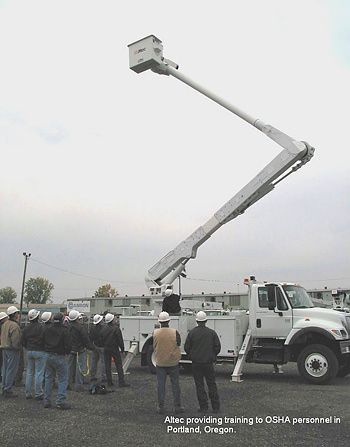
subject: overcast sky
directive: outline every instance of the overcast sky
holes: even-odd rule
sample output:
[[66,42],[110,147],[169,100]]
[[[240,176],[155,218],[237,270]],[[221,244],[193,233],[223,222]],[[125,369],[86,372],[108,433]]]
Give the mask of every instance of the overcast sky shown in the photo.
[[26,278],[41,276],[54,283],[53,301],[92,296],[99,286],[110,282],[123,296],[147,293],[144,278],[148,269],[208,219],[280,152],[280,147],[245,122],[173,78],[147,72],[137,75],[129,69],[127,44],[154,33],[164,44],[164,56],[177,62],[182,72],[244,110],[298,140],[305,140],[317,149],[311,162],[277,186],[275,190],[241,216],[223,227],[199,249],[197,258],[187,264],[188,279],[182,282],[183,293],[243,291],[242,279],[254,273],[260,280],[301,282],[306,288],[350,287],[349,187],[350,5],[346,0],[241,1],[165,1],[152,4],[144,1],[0,0],[0,111],[1,187],[0,287],[12,286],[20,296],[24,262],[23,252],[31,253]]

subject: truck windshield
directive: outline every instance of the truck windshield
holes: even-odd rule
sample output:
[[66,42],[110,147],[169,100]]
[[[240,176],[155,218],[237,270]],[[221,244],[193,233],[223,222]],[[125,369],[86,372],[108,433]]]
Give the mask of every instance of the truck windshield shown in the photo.
[[305,289],[299,286],[288,285],[284,285],[283,289],[293,309],[294,308],[310,308],[314,307],[314,306],[310,298]]

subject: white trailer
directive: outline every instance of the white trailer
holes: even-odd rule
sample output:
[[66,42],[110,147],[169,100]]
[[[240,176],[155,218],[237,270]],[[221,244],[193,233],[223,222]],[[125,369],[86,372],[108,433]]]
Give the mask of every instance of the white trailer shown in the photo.
[[[207,324],[218,333],[222,346],[218,360],[235,362],[232,380],[237,382],[241,380],[242,369],[245,362],[263,363],[281,365],[291,361],[297,362],[300,374],[307,380],[314,383],[325,383],[333,380],[335,376],[344,376],[350,372],[350,321],[344,313],[314,307],[304,288],[294,284],[258,284],[253,277],[245,282],[249,288],[249,312],[235,311],[226,315],[209,317]],[[250,115],[208,90],[178,71],[178,65],[163,57],[162,41],[152,35],[129,45],[130,68],[137,73],[150,69],[156,73],[175,77],[206,96],[255,127],[284,149],[242,189],[235,195],[206,222],[149,269],[146,279],[151,295],[163,294],[165,288],[169,288],[178,276],[182,274],[188,261],[196,257],[198,248],[223,225],[242,214],[253,204],[272,191],[278,183],[310,161],[314,154],[314,148],[305,142],[295,140],[277,129]],[[153,352],[153,330],[159,326],[157,318],[158,313],[156,310],[153,317],[120,317],[120,325],[126,346],[130,351],[124,366],[126,370],[135,352],[141,352],[143,365],[148,365],[151,370],[155,368]],[[178,330],[184,343],[188,332],[196,323],[193,315],[183,315],[176,317],[172,317],[170,325]],[[184,365],[190,363],[185,354],[182,343],[182,361]]]

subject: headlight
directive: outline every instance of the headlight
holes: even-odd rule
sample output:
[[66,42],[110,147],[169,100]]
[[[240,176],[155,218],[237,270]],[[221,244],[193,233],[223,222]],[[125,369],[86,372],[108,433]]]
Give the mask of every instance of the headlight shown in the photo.
[[331,330],[332,333],[339,337],[343,338],[347,338],[347,333],[344,329],[338,330],[340,329],[338,329]]

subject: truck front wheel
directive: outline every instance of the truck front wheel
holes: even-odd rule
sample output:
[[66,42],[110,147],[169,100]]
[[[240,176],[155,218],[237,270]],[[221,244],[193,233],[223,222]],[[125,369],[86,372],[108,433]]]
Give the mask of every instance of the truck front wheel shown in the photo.
[[336,356],[331,349],[324,345],[318,344],[313,344],[315,345],[306,346],[300,353],[298,357],[298,369],[301,376],[309,382],[316,384],[323,384],[331,382],[336,376],[338,372],[338,361]]
[[148,348],[146,356],[148,368],[152,374],[156,374],[156,367],[155,354],[153,349],[153,345],[150,345]]

